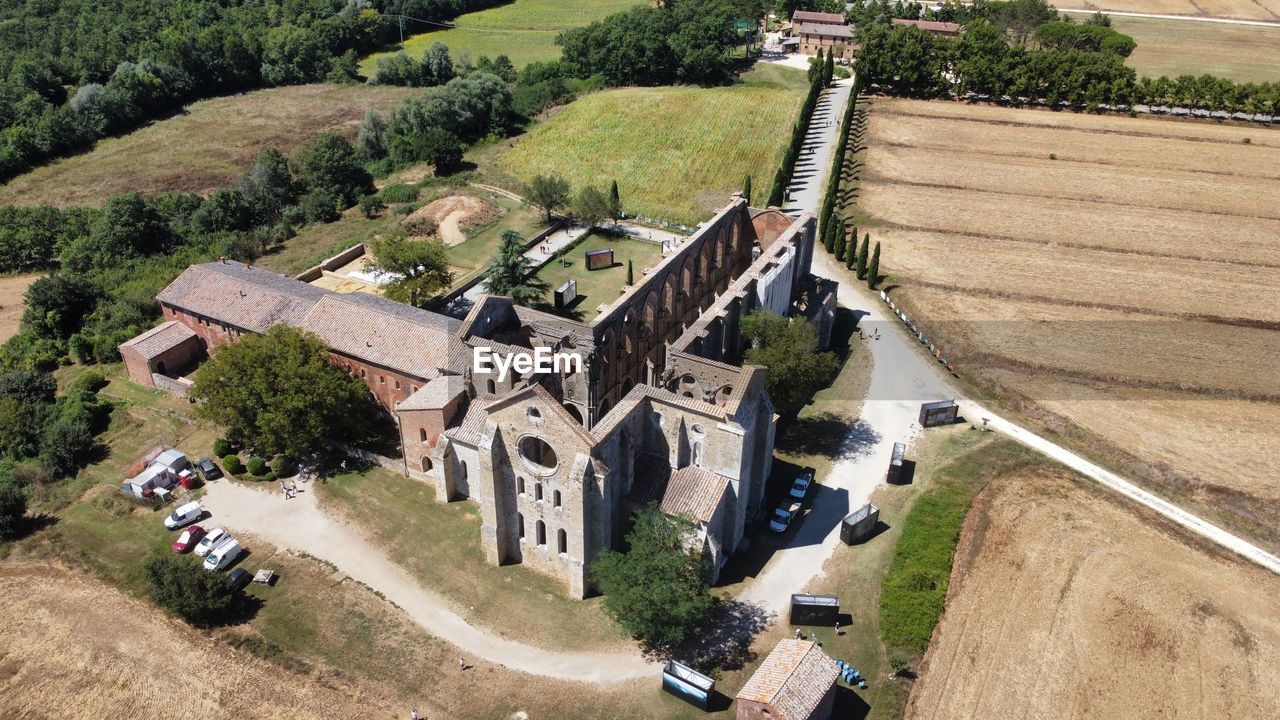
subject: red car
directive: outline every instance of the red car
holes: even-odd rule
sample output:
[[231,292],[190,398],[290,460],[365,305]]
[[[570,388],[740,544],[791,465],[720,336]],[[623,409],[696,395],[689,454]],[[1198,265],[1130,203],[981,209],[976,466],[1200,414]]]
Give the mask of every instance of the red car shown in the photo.
[[197,525],[192,525],[184,529],[176,541],[172,544],[172,548],[175,553],[186,553],[193,549],[205,534],[205,530]]

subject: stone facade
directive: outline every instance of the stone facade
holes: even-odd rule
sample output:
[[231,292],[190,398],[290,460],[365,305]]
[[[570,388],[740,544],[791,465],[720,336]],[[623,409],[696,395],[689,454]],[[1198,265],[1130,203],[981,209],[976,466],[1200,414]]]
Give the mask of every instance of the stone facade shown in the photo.
[[[461,321],[363,294],[342,295],[239,264],[211,263],[190,268],[158,296],[169,328],[176,327],[200,353],[282,322],[312,332],[329,345],[332,363],[363,380],[380,403],[397,417],[406,473],[434,483],[438,500],[470,499],[482,509],[481,540],[489,562],[520,563],[561,580],[574,598],[591,593],[586,569],[602,550],[621,546],[633,510],[650,502],[693,523],[690,542],[708,554],[717,570],[739,548],[748,522],[760,514],[765,485],[771,471],[776,417],[764,385],[764,368],[736,365],[742,356],[741,317],[761,307],[784,315],[824,305],[810,289],[823,286],[811,274],[815,224],[811,214],[794,221],[776,210],[753,211],[737,196],[588,324],[515,305],[509,298],[483,297]],[[475,366],[474,351],[482,347],[500,353],[528,353],[540,347],[577,357],[581,366],[505,376]],[[826,342],[821,312],[808,313]]]

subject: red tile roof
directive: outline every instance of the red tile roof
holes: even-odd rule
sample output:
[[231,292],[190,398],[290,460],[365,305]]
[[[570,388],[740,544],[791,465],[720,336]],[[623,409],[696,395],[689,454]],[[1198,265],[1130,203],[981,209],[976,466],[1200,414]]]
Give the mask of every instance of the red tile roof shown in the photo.
[[132,348],[146,359],[151,359],[189,339],[195,337],[195,333],[185,325],[177,321],[168,321],[137,336],[126,342],[121,344],[122,349],[128,347]]
[[776,717],[782,720],[807,720],[837,681],[840,672],[832,660],[812,641],[784,639],[773,650],[737,695],[737,699],[758,702],[772,707]]

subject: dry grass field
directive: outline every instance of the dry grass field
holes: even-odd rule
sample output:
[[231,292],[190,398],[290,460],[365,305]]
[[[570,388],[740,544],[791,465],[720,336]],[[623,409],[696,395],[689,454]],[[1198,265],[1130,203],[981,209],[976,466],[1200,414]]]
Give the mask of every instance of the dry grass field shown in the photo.
[[1140,75],[1176,77],[1183,74],[1198,75],[1207,73],[1241,82],[1280,82],[1280,64],[1275,57],[1280,44],[1280,25],[1262,26],[1119,16],[1112,16],[1112,27],[1133,37],[1138,46],[1126,62]]
[[[348,684],[305,682],[275,665],[214,641],[88,575],[56,567],[24,563],[0,564],[0,602],[6,610],[0,617],[0,702],[7,718],[42,718],[69,714],[81,717],[179,719],[196,717],[307,718],[390,716],[389,705]],[[203,668],[222,668],[220,672],[193,674]]]
[[0,204],[99,205],[111,195],[135,190],[146,195],[175,190],[205,193],[223,186],[241,175],[255,154],[274,147],[286,153],[333,129],[353,139],[367,107],[385,111],[409,93],[411,89],[379,86],[306,85],[270,89],[196,102],[176,116],[156,122],[124,136],[102,140],[93,150],[45,165],[0,186]]
[[1280,196],[1280,132],[1259,128],[878,99],[872,112],[860,204],[884,250],[883,264],[895,293],[932,337],[940,339],[962,373],[999,397],[1006,407],[1220,522],[1225,522],[1275,547],[1280,540],[1274,521],[1280,514],[1280,472],[1271,460],[1280,450],[1280,385]]
[[1280,0],[1060,0],[1051,4],[1063,10],[1109,11],[1164,15],[1178,15],[1280,22]]
[[40,277],[40,273],[23,274],[0,276],[0,342],[4,341],[18,332],[22,315],[25,308],[24,299],[27,288]]
[[1280,603],[1280,580],[1263,569],[1187,544],[1183,537],[1149,514],[1053,470],[992,484],[977,500],[962,532],[943,619],[935,633],[905,715],[911,720],[960,720],[986,718],[1195,718],[1256,719],[1280,717]]

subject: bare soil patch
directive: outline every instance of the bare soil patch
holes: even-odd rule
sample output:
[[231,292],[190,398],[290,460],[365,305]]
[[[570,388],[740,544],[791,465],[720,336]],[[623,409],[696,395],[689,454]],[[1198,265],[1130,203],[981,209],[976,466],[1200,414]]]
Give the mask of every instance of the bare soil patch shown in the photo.
[[26,291],[42,274],[38,273],[16,275],[0,276],[0,343],[16,334],[19,330],[21,318],[25,308],[24,300]]
[[1167,15],[1182,15],[1200,17],[1214,17],[1249,20],[1280,21],[1280,0],[1061,0],[1054,5],[1063,9],[1075,9],[1141,13]]
[[1141,717],[1255,718],[1280,716],[1280,635],[1280,579],[1262,569],[1185,543],[1175,531],[1132,507],[1061,475],[1048,472],[990,486],[971,511],[961,538],[943,620],[935,633],[905,716],[914,720],[1019,717],[1127,719]]
[[427,218],[435,222],[438,228],[437,232],[446,247],[452,247],[467,241],[466,230],[491,224],[502,214],[501,209],[480,197],[468,194],[458,193],[437,200],[413,212],[402,221],[402,225],[411,226],[414,222]]
[[894,294],[965,375],[1031,420],[1194,509],[1276,547],[1280,534],[1264,516],[1280,512],[1280,474],[1266,458],[1280,452],[1280,438],[1263,419],[1280,415],[1280,357],[1280,177],[1280,131],[1265,128],[1035,111],[942,102],[877,100],[872,112],[860,208],[871,217],[872,235],[883,243],[882,269],[888,269]]

